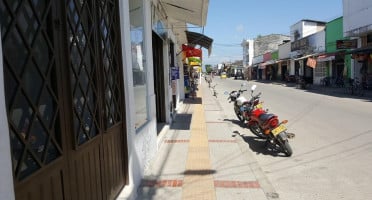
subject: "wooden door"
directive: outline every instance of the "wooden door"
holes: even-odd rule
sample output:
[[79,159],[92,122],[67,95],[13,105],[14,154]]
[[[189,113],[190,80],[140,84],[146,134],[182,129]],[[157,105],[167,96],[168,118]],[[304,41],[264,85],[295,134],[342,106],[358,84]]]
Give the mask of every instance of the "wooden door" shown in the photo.
[[66,142],[64,135],[65,127],[62,122],[64,115],[60,96],[62,91],[59,84],[61,80],[60,73],[60,62],[59,58],[61,54],[57,28],[54,22],[58,22],[58,14],[55,10],[55,5],[53,1],[27,1],[15,0],[11,1],[1,0],[0,3],[2,44],[4,63],[3,67],[4,75],[5,95],[10,138],[15,192],[16,199],[28,199],[32,200],[49,199],[65,199],[65,193],[69,193],[68,188],[64,188],[69,180],[67,167]]
[[121,54],[120,27],[118,9],[118,1],[102,0],[97,3],[90,1],[78,1],[68,0],[66,4],[66,22],[69,41],[68,49],[69,71],[64,75],[68,76],[66,86],[70,89],[69,94],[70,99],[66,99],[71,115],[66,119],[70,119],[69,124],[71,140],[69,166],[71,174],[71,189],[72,199],[82,200],[101,199],[113,199],[124,186],[126,176],[126,148],[125,143],[124,110]]
[[11,1],[0,0],[1,24],[4,64],[5,94],[8,118],[16,199],[38,200],[43,199],[113,199],[124,186],[127,179],[127,155],[123,93],[120,30],[117,0],[85,1],[66,0],[62,1],[40,0],[29,1],[15,0]]

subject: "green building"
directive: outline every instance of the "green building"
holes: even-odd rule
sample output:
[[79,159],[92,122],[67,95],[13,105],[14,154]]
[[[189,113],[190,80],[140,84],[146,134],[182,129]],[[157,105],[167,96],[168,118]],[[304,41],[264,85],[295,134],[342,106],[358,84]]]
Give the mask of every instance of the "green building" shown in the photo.
[[328,22],[326,25],[325,47],[326,53],[317,60],[322,62],[323,60],[325,68],[323,71],[326,75],[334,78],[338,78],[342,77],[345,80],[351,77],[351,58],[350,54],[346,54],[348,49],[337,49],[337,40],[343,40],[348,39],[343,37],[343,17],[340,17]]

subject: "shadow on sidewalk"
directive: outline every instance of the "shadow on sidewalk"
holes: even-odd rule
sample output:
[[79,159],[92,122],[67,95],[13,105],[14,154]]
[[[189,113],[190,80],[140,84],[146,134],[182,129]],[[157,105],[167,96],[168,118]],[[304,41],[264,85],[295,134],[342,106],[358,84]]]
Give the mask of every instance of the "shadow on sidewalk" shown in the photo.
[[[285,157],[287,156],[283,154],[280,149],[269,146],[266,145],[266,140],[264,139],[259,138],[256,136],[249,136],[242,134],[238,131],[234,131],[233,133],[236,134],[232,137],[239,136],[248,144],[250,149],[258,154],[268,155],[275,156]],[[248,133],[252,133],[251,132],[247,126],[243,123],[238,120],[234,119],[224,119],[224,121],[228,121],[241,127],[246,129]]]
[[287,157],[281,150],[276,147],[269,145],[268,146],[265,139],[258,138],[257,136],[251,136],[243,135],[236,131],[237,132],[233,132],[238,135],[248,144],[250,149],[257,154],[270,155],[270,156],[281,157]]
[[246,127],[244,123],[236,119],[223,119],[223,121],[227,121],[232,123],[233,124],[238,125],[243,128],[245,128]]
[[184,114],[180,113],[182,114],[177,114],[173,122],[170,127],[170,129],[185,130],[190,130],[192,115],[193,114]]
[[192,98],[192,97],[190,98],[185,98],[184,100],[184,104],[202,104],[202,98],[200,97],[196,97]]
[[206,169],[204,170],[186,170],[184,173],[184,175],[206,175],[215,174],[216,172],[216,170]]

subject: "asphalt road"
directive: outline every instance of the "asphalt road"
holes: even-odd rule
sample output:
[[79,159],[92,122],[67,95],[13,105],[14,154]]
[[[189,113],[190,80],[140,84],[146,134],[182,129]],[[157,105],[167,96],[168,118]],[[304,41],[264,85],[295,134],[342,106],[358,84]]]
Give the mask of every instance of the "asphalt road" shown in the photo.
[[[276,84],[238,80],[232,78],[220,79],[217,75],[213,80],[212,85],[217,84],[218,100],[224,110],[226,120],[231,121],[237,132],[244,139],[254,155],[265,174],[279,195],[279,199],[290,200],[323,200],[344,199],[361,200],[372,198],[371,186],[372,182],[372,99],[364,98],[360,99],[350,96],[336,95],[340,93],[322,91],[315,88],[308,90],[303,90],[280,84]],[[262,141],[257,138],[237,120],[233,112],[233,105],[227,102],[227,95],[222,94],[226,91],[237,90],[243,82],[249,90],[254,83],[258,86],[255,92],[262,92],[261,99],[268,111],[278,115],[280,120],[287,119],[288,132],[294,133],[296,137],[289,141],[294,151],[292,157],[283,157],[265,149]],[[250,97],[250,91],[243,96]]]

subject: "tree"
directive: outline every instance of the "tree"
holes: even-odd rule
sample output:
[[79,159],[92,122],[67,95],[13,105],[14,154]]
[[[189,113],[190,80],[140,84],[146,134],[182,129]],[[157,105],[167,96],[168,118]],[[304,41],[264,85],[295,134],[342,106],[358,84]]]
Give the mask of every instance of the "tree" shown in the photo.
[[205,68],[208,75],[212,70],[213,70],[211,65],[210,64],[206,64],[208,65],[205,65]]

